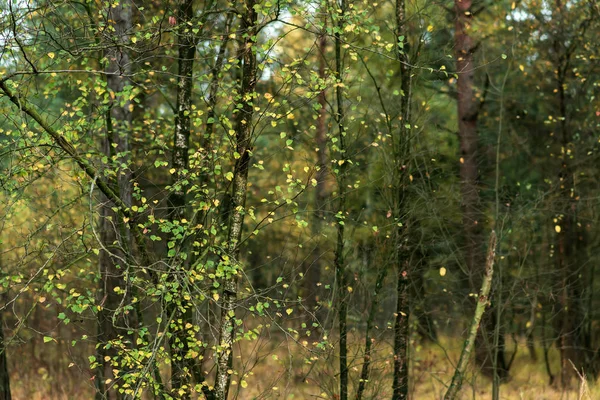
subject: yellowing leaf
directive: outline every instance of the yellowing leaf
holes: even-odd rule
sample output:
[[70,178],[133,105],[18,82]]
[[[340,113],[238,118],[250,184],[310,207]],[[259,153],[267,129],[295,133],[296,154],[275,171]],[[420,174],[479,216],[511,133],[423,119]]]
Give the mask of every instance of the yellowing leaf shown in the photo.
[[218,301],[219,299],[219,294],[217,293],[213,293],[213,296],[212,296],[215,301]]
[[556,233],[560,233],[561,231],[561,227],[560,225],[556,225],[555,228]]
[[55,55],[55,53],[51,52],[50,52],[47,54],[50,59],[54,59]]
[[290,308],[286,309],[287,316],[288,315],[290,315],[293,311],[293,309]]
[[248,383],[244,380],[243,379],[240,383],[240,385],[242,388],[246,388],[248,385]]
[[447,271],[445,267],[441,267],[439,271],[440,276],[442,276],[442,277],[446,275]]

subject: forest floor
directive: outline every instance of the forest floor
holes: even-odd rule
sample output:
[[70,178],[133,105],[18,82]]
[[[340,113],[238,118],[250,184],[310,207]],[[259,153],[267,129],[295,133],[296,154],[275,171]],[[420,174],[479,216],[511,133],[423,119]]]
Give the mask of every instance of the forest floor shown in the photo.
[[[271,399],[300,400],[337,399],[338,365],[337,356],[325,360],[309,349],[312,344],[297,342],[289,336],[275,336],[244,344],[246,354],[252,353],[253,357],[237,356],[239,375],[233,375],[230,397],[238,400]],[[80,400],[93,399],[93,380],[89,371],[62,367],[58,370],[70,372],[61,376],[54,375],[51,367],[26,368],[28,362],[22,359],[16,360],[17,354],[8,354],[13,372],[11,382],[13,400]],[[600,400],[600,384],[574,382],[572,391],[564,391],[550,386],[541,348],[537,348],[538,362],[533,362],[524,341],[518,344],[517,352],[510,372],[510,379],[500,386],[500,399],[515,400]],[[442,399],[459,355],[462,340],[443,338],[437,344],[429,343],[412,347],[411,359],[411,400],[435,400]],[[363,400],[387,400],[391,398],[391,377],[393,369],[390,344],[384,341],[374,346],[371,372]],[[466,377],[461,394],[463,400],[492,398],[492,386],[489,380],[480,376],[472,368]],[[353,400],[362,366],[362,355],[357,344],[349,348],[350,396]],[[558,352],[552,347],[549,356],[552,372],[556,375],[558,371]],[[508,346],[507,352],[509,359],[514,349],[514,344]],[[352,339],[350,343],[362,343]],[[163,371],[166,379],[169,371]]]

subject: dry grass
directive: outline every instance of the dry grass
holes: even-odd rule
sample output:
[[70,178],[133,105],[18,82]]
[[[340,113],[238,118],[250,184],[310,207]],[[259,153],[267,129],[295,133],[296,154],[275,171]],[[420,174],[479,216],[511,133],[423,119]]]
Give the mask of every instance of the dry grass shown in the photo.
[[[241,372],[233,376],[231,399],[284,399],[289,400],[334,399],[337,386],[337,357],[333,354],[316,350],[311,343],[299,343],[289,336],[274,335],[254,342],[243,342],[244,350],[237,358],[237,370]],[[58,373],[42,366],[31,368],[26,367],[27,361],[15,359],[19,355],[12,353],[11,358],[13,399],[18,400],[42,400],[93,399],[93,382],[88,371],[53,363],[50,369],[59,368]],[[569,391],[563,391],[548,385],[548,377],[543,363],[531,361],[524,343],[520,343],[511,372],[511,379],[500,387],[500,399],[547,400],[591,400],[600,399],[600,387],[586,382],[583,378]],[[439,343],[413,346],[411,369],[411,398],[417,400],[442,399],[460,351],[461,341],[444,338]],[[364,400],[391,399],[391,347],[386,341],[376,342],[373,356],[372,373]],[[463,386],[461,399],[491,399],[491,383],[471,369]],[[351,341],[351,399],[358,383],[362,360],[361,350],[362,342],[353,337]],[[554,349],[550,354],[553,373],[558,373],[558,354]],[[538,355],[542,360],[542,353],[538,348]]]

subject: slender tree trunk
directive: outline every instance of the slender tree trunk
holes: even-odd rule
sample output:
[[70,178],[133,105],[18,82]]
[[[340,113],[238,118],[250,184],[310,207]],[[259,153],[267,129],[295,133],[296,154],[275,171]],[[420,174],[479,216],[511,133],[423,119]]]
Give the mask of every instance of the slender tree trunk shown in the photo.
[[[194,16],[193,0],[183,0],[179,2],[176,21],[178,25],[177,32],[178,58],[177,97],[173,145],[172,166],[175,171],[173,186],[174,190],[169,199],[169,217],[174,222],[190,219],[187,204],[186,194],[189,187],[187,173],[189,166],[189,146],[191,127],[193,76],[194,60],[196,52],[195,37],[192,31],[192,23]],[[166,305],[167,315],[172,318],[170,327],[172,334],[169,338],[169,345],[171,353],[171,387],[172,393],[181,399],[190,399],[191,379],[194,369],[195,361],[186,357],[190,349],[188,337],[195,338],[195,332],[187,327],[193,326],[192,303],[183,300],[182,295],[180,305],[174,300]],[[173,274],[172,279],[178,279],[177,271],[185,269],[188,264],[185,260],[188,254],[185,240],[178,251],[186,255],[183,258],[179,255],[170,256],[170,262]]]
[[[458,122],[460,145],[460,173],[462,200],[463,231],[464,235],[463,253],[467,269],[470,275],[470,290],[475,290],[479,287],[484,275],[483,242],[482,229],[484,217],[480,200],[478,185],[478,145],[477,122],[479,110],[479,103],[474,94],[474,73],[475,69],[473,56],[474,44],[469,32],[471,27],[473,15],[472,10],[472,0],[455,0],[456,21],[455,30],[456,71],[458,75],[457,92]],[[483,318],[482,328],[478,332],[475,356],[477,364],[486,376],[492,377],[495,369],[500,378],[505,378],[508,374],[503,348],[493,348],[493,335],[496,323],[496,311],[493,307]],[[498,342],[504,341],[502,336]],[[493,365],[496,358],[497,365]]]
[[397,283],[396,292],[397,298],[394,329],[394,368],[392,388],[393,392],[392,400],[403,400],[408,398],[409,388],[409,378],[408,374],[409,362],[409,316],[410,312],[409,291],[409,262],[408,249],[404,241],[407,234],[407,226],[401,223],[404,216],[407,196],[405,189],[408,179],[408,159],[410,151],[410,131],[411,117],[410,110],[411,88],[411,71],[408,54],[408,35],[405,0],[397,0],[395,6],[396,30],[395,34],[397,45],[396,53],[400,71],[400,111],[401,119],[398,130],[398,136],[394,141],[394,172],[393,193],[394,203],[393,215],[396,226],[394,230],[394,268],[397,273]]
[[490,237],[487,256],[485,266],[485,275],[483,279],[481,288],[477,300],[477,304],[472,322],[469,330],[469,334],[464,345],[450,385],[444,397],[444,400],[452,400],[456,399],[461,388],[463,379],[470,356],[472,350],[476,340],[477,332],[480,326],[481,320],[487,306],[493,277],[493,269],[497,240],[495,232],[492,231]]
[[[318,285],[321,279],[322,259],[322,249],[320,236],[322,232],[325,215],[325,206],[328,196],[326,183],[328,171],[327,165],[328,161],[327,154],[327,108],[326,90],[324,89],[318,94],[318,99],[320,107],[315,138],[315,142],[317,151],[317,161],[315,178],[317,183],[314,198],[314,211],[311,226],[311,231],[315,244],[309,262],[304,269],[304,280],[303,291],[306,307],[312,314],[317,310],[320,293]],[[326,61],[325,57],[327,45],[327,38],[324,27],[318,41],[319,71],[319,78],[323,80],[326,78]],[[323,11],[325,23],[327,20],[327,13],[325,8]]]
[[[6,349],[6,344],[4,332],[4,310],[0,310],[0,400],[11,400],[10,379],[10,375],[8,369],[8,363]],[[2,250],[0,246],[0,272],[4,273],[3,267],[2,256]],[[5,293],[0,296],[4,301],[6,303],[7,294]]]
[[219,330],[219,340],[216,379],[214,393],[215,400],[227,400],[230,383],[230,375],[227,370],[231,368],[233,357],[233,347],[235,336],[235,313],[239,270],[241,266],[239,259],[240,249],[239,245],[241,240],[246,203],[249,165],[252,148],[253,120],[254,110],[251,97],[255,90],[257,78],[256,35],[257,13],[254,7],[256,0],[245,0],[242,7],[243,11],[241,18],[241,31],[243,35],[239,50],[242,63],[242,74],[239,93],[241,106],[237,115],[236,134],[236,151],[239,156],[236,160],[233,175],[233,192],[229,208],[230,212],[230,224],[227,245],[227,250],[231,271],[227,272],[223,285],[222,295],[220,296],[221,316]]
[[344,16],[346,8],[345,0],[341,0],[337,22],[338,30],[334,32],[335,48],[335,72],[338,83],[336,87],[336,103],[337,107],[336,116],[338,127],[339,168],[337,172],[339,205],[337,212],[337,240],[334,259],[337,287],[337,302],[339,333],[340,338],[339,347],[340,393],[339,400],[348,400],[348,382],[349,373],[347,359],[347,298],[348,294],[347,289],[344,254],[346,203],[346,172],[347,162],[345,130],[344,126],[345,120],[345,112],[343,103],[342,72],[343,68],[341,51],[342,43],[340,34],[343,30]]
[[[209,90],[209,94],[207,102],[207,116],[206,129],[201,142],[207,156],[209,158],[212,147],[214,129],[217,117],[216,110],[218,96],[219,83],[221,79],[221,70],[223,66],[229,40],[229,33],[234,13],[229,13],[226,18],[225,26],[225,30],[214,65],[211,71],[211,80]],[[206,177],[204,177],[206,182]]]
[[362,367],[359,381],[359,385],[356,394],[356,400],[362,400],[366,386],[369,380],[371,359],[372,347],[374,340],[371,336],[371,333],[377,311],[380,301],[380,293],[387,274],[387,269],[384,265],[380,270],[376,279],[375,288],[368,316],[365,334],[365,348]]
[[558,296],[559,306],[557,322],[558,344],[561,360],[561,375],[560,384],[564,387],[569,387],[573,378],[578,378],[574,367],[581,373],[586,366],[586,353],[587,349],[584,341],[583,308],[581,302],[584,290],[581,276],[581,267],[577,261],[576,252],[577,237],[576,204],[574,193],[574,174],[567,149],[571,146],[571,139],[568,127],[568,117],[566,107],[566,67],[562,62],[568,63],[568,60],[560,60],[557,69],[557,82],[558,104],[560,116],[561,148],[561,165],[559,177],[560,184],[559,193],[561,206],[563,213],[555,228],[557,232],[557,255],[555,259],[557,272],[561,282],[560,292]]
[[[127,274],[127,261],[130,256],[131,240],[129,229],[124,222],[112,208],[120,206],[103,196],[101,209],[100,236],[103,247],[99,255],[100,263],[101,284],[99,295],[101,308],[98,314],[98,340],[100,345],[98,349],[98,361],[101,365],[96,372],[95,381],[97,389],[96,397],[100,399],[116,399],[121,397],[118,392],[111,387],[114,383],[113,368],[109,360],[117,354],[114,345],[107,348],[106,344],[117,339],[123,328],[133,328],[129,325],[133,319],[118,308],[125,296],[129,297]],[[131,119],[130,102],[121,98],[121,94],[128,83],[131,70],[129,54],[124,46],[129,40],[128,33],[132,27],[131,12],[131,3],[126,1],[108,9],[108,17],[114,29],[114,42],[105,53],[108,63],[106,68],[108,89],[115,96],[106,117],[106,135],[102,144],[104,153],[113,163],[113,168],[118,168],[116,182],[113,182],[113,190],[125,207],[131,206],[131,174],[128,166],[123,169],[117,165],[129,163],[129,135]],[[114,292],[117,287],[124,290],[126,294]],[[105,383],[109,378],[113,382],[109,387],[105,387]]]

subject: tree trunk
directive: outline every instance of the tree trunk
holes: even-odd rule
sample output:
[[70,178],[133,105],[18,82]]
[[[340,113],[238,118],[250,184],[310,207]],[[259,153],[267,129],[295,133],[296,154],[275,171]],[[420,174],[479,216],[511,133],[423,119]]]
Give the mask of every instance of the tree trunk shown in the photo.
[[[115,346],[106,349],[106,344],[113,340],[117,340],[123,329],[135,328],[130,325],[135,318],[119,309],[125,295],[129,297],[127,278],[127,261],[130,256],[131,238],[127,225],[112,208],[119,206],[102,195],[100,234],[103,249],[99,253],[101,281],[99,296],[101,309],[98,313],[98,361],[102,365],[96,370],[95,382],[97,389],[96,397],[100,399],[117,399],[121,397],[113,387],[114,383],[113,368],[109,360],[117,355]],[[122,202],[121,206],[129,207],[131,203],[131,174],[129,168],[121,169],[120,164],[129,164],[129,136],[131,116],[129,99],[122,101],[121,94],[128,83],[131,72],[130,58],[127,50],[123,46],[129,42],[128,32],[131,28],[131,4],[126,1],[108,9],[108,17],[114,28],[114,42],[107,50],[105,55],[108,60],[106,71],[107,86],[110,92],[114,94],[114,98],[106,117],[106,135],[102,144],[104,153],[111,163],[111,168],[116,169],[117,179],[112,184],[114,192]],[[105,387],[105,383],[109,378],[113,382],[110,387]],[[114,292],[118,286],[123,292]],[[122,304],[129,304],[127,300]]]
[[408,398],[409,386],[408,374],[409,362],[409,316],[410,312],[409,285],[409,254],[408,249],[404,241],[407,236],[407,226],[401,223],[404,216],[407,197],[405,187],[408,180],[408,158],[410,154],[410,131],[411,117],[410,110],[411,88],[411,70],[409,65],[408,48],[408,30],[406,24],[406,7],[405,0],[397,0],[395,9],[396,27],[395,33],[397,45],[396,54],[400,69],[400,111],[401,119],[399,123],[398,136],[394,141],[394,173],[393,192],[394,204],[393,215],[396,225],[393,236],[394,244],[394,255],[393,264],[397,274],[397,283],[396,292],[397,298],[394,329],[394,368],[392,388],[393,392],[392,400],[403,400]]
[[[4,317],[3,319],[4,310],[0,310],[0,400],[11,400],[10,377],[8,369],[8,365],[6,349],[6,344],[4,332]],[[2,259],[2,250],[0,247],[0,273],[4,273]],[[1,296],[5,304],[7,295],[6,292]]]
[[334,32],[335,48],[335,72],[338,85],[336,85],[336,103],[337,107],[336,118],[338,126],[339,160],[337,161],[339,168],[337,172],[339,205],[337,212],[337,239],[334,260],[337,288],[337,304],[339,331],[339,353],[340,387],[339,400],[348,400],[348,392],[349,374],[347,358],[347,299],[348,295],[347,288],[344,256],[346,201],[346,175],[347,159],[345,140],[346,133],[344,125],[345,121],[345,112],[343,103],[342,72],[342,56],[341,52],[342,44],[340,33],[343,31],[344,15],[346,7],[345,0],[342,0],[337,18],[338,30]]
[[[173,186],[174,190],[169,199],[169,214],[171,221],[178,222],[184,219],[190,219],[187,204],[186,194],[189,187],[187,173],[189,166],[189,146],[191,127],[193,77],[194,60],[196,52],[195,38],[191,25],[194,15],[193,0],[184,0],[179,3],[176,20],[178,25],[177,31],[178,59],[177,96],[174,137],[173,142],[172,166],[175,171]],[[194,369],[195,361],[186,357],[189,351],[189,344],[188,337],[195,338],[194,330],[185,327],[193,325],[192,304],[188,301],[183,300],[183,296],[174,296],[172,301],[166,305],[167,314],[172,320],[170,328],[173,334],[169,338],[169,345],[171,353],[171,389],[173,394],[181,399],[189,399],[191,390],[191,379]],[[169,257],[172,271],[184,270],[187,265],[185,258],[177,254]],[[178,252],[189,256],[186,246],[187,241],[182,239]],[[177,279],[179,274],[175,273],[172,279]],[[180,298],[180,305],[174,300]]]
[[236,160],[233,175],[233,192],[229,208],[230,212],[230,222],[227,245],[228,262],[230,270],[226,274],[223,284],[223,289],[220,297],[221,315],[219,327],[219,340],[216,378],[214,393],[215,400],[227,400],[230,383],[230,375],[228,371],[231,367],[233,360],[233,347],[235,336],[235,314],[237,295],[238,278],[241,267],[239,258],[247,192],[248,176],[253,129],[253,118],[254,110],[251,97],[255,90],[257,78],[256,35],[257,12],[254,7],[256,0],[245,0],[243,6],[243,13],[241,17],[241,30],[243,37],[239,47],[240,59],[242,63],[242,74],[239,93],[241,106],[237,115],[235,134],[236,151],[239,156]]
[[[308,319],[317,311],[320,293],[318,284],[321,282],[322,256],[321,237],[325,215],[325,205],[328,197],[326,181],[328,172],[327,143],[327,109],[326,90],[324,89],[318,94],[318,99],[320,107],[315,138],[315,142],[317,150],[317,161],[315,178],[316,182],[316,188],[314,196],[314,211],[311,226],[312,237],[315,243],[311,256],[303,271],[304,275],[303,296],[307,308],[311,314]],[[319,71],[319,78],[325,80],[327,38],[324,27],[318,41]],[[326,10],[323,10],[324,15],[327,15]],[[327,21],[326,16],[323,20]]]
[[493,277],[493,269],[497,240],[495,232],[492,231],[490,237],[488,248],[488,252],[485,264],[485,275],[483,278],[473,319],[470,326],[469,333],[464,345],[450,385],[444,397],[444,400],[452,400],[456,399],[460,390],[470,355],[476,340],[478,330],[480,326],[481,320],[487,306]]
[[[584,321],[582,297],[584,291],[581,266],[578,262],[576,255],[577,236],[576,207],[574,179],[574,174],[567,150],[571,144],[571,136],[569,131],[565,89],[566,83],[566,66],[559,61],[557,68],[557,82],[558,104],[560,119],[560,127],[561,163],[559,177],[560,186],[559,191],[560,208],[563,212],[555,226],[557,234],[557,255],[555,259],[557,272],[560,278],[561,286],[558,297],[558,316],[557,320],[558,344],[561,361],[561,374],[560,384],[565,388],[570,386],[572,379],[577,379],[577,372],[589,371],[586,364],[586,352],[591,351],[587,347],[584,338]],[[563,11],[559,6],[558,12]],[[563,60],[566,64],[569,60]]]
[[388,271],[384,265],[378,273],[375,284],[375,289],[371,301],[371,305],[367,319],[367,323],[365,333],[365,347],[363,359],[363,363],[360,376],[358,389],[356,395],[356,400],[362,400],[365,389],[369,379],[371,359],[372,347],[374,340],[371,336],[371,332],[374,324],[375,318],[380,302],[380,293]]
[[[483,243],[482,229],[484,216],[482,210],[478,188],[478,145],[477,122],[479,110],[479,103],[474,95],[474,73],[475,69],[473,57],[474,47],[473,40],[469,33],[473,17],[472,10],[472,0],[455,0],[456,21],[455,30],[456,71],[458,75],[457,91],[458,123],[460,146],[460,174],[462,201],[463,234],[464,238],[463,253],[466,266],[469,273],[470,290],[474,292],[480,287],[484,272]],[[492,377],[495,369],[500,378],[505,378],[508,373],[503,350],[499,347],[493,350],[493,333],[496,327],[496,311],[493,307],[483,318],[483,322],[481,328],[478,332],[475,356],[477,364],[485,375]],[[498,365],[493,366],[495,357]],[[494,350],[498,354],[494,357]]]

